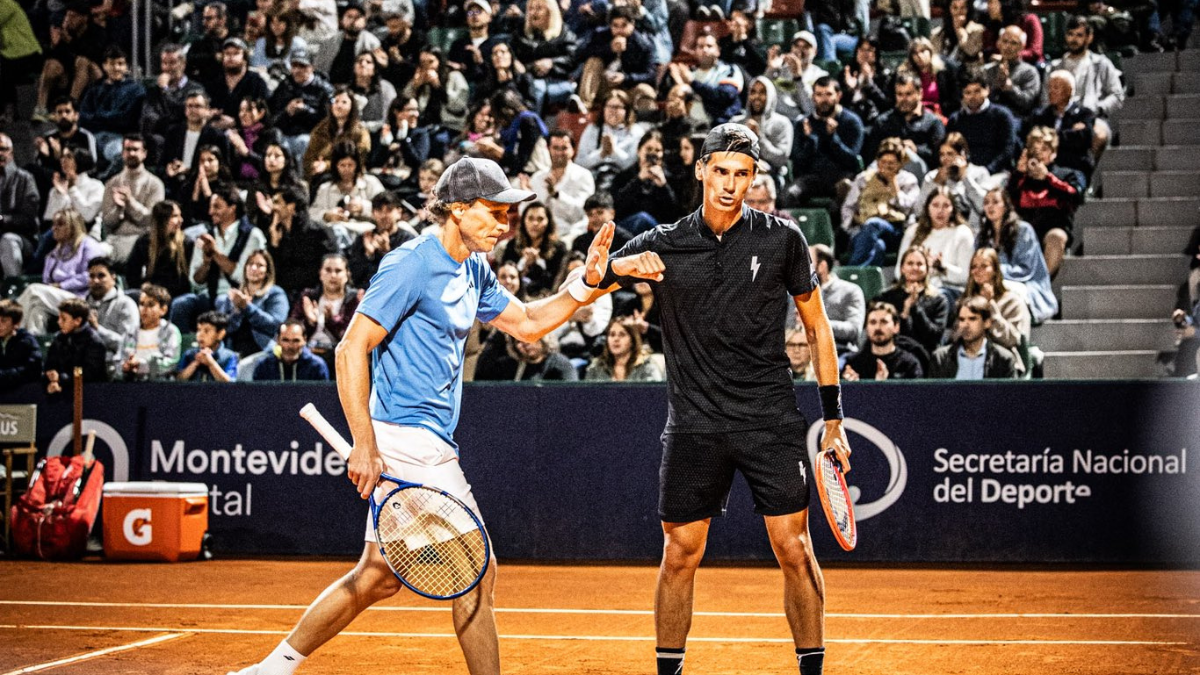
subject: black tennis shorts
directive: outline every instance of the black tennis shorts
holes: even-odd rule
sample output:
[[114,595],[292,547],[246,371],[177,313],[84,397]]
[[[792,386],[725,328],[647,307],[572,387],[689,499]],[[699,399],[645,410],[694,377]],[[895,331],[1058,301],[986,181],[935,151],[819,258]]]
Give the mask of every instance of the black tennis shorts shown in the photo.
[[808,478],[811,468],[805,449],[806,424],[802,422],[772,428],[725,433],[666,433],[662,434],[663,454],[660,470],[659,515],[663,522],[684,523],[724,515],[735,471],[740,471],[749,485],[757,513],[766,516],[784,515],[803,511],[809,504]]

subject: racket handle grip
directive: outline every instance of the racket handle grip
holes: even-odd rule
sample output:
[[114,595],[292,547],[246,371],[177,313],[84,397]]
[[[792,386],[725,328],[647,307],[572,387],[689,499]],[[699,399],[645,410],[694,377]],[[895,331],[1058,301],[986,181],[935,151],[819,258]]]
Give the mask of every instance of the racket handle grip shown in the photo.
[[300,416],[310,423],[314,428],[342,458],[348,460],[352,447],[345,439],[323,416],[316,408],[314,404],[310,402],[300,410]]

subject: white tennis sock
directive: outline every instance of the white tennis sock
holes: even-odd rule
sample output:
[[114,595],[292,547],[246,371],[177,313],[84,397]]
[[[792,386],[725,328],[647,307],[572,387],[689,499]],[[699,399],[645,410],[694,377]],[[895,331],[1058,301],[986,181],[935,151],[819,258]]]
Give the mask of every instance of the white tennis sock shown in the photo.
[[285,639],[281,641],[272,653],[261,662],[259,669],[260,675],[292,675],[298,666],[307,658],[294,649]]

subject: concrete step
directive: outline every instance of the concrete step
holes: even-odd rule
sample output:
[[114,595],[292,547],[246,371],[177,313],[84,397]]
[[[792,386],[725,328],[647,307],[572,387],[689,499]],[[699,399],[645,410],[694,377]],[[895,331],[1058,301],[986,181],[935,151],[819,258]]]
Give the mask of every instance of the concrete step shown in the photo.
[[1166,145],[1200,145],[1200,120],[1190,119],[1167,119],[1162,122],[1161,129],[1161,144]]
[[[1178,145],[1180,146],[1161,146],[1154,150],[1154,168],[1158,171],[1195,171],[1200,170],[1200,149],[1194,146]],[[1107,153],[1102,160],[1107,162]]]
[[1200,72],[1192,71],[1188,72],[1182,71],[1174,74],[1173,79],[1173,88],[1172,93],[1179,94],[1193,94],[1200,93]]
[[1158,146],[1162,140],[1162,124],[1160,120],[1144,120],[1120,119],[1117,123],[1117,147],[1132,146]]
[[1138,201],[1134,199],[1117,199],[1108,198],[1085,202],[1076,212],[1075,221],[1077,225],[1086,228],[1119,227],[1128,227],[1135,226],[1138,222]]
[[1062,286],[1061,291],[1062,314],[1064,319],[1160,319],[1169,315],[1174,306],[1178,281],[1172,284],[1115,286],[1109,285],[1087,286]]
[[1200,196],[1187,197],[1166,199],[1166,198],[1142,199],[1137,201],[1137,223],[1139,227],[1151,226],[1158,227],[1193,227],[1200,222]]
[[1179,70],[1179,61],[1175,52],[1166,52],[1164,53],[1142,53],[1122,61],[1122,68],[1128,76],[1144,73],[1161,72],[1171,72]]
[[1141,73],[1134,74],[1131,78],[1132,84],[1132,96],[1164,96],[1172,94],[1174,77],[1177,73],[1165,71],[1163,72]]
[[1194,49],[1177,52],[1177,64],[1180,71],[1187,72],[1200,72],[1200,50]]
[[1093,227],[1083,229],[1082,239],[1086,256],[1127,255],[1174,255],[1181,253],[1189,241],[1192,229],[1184,227]]
[[1103,156],[1101,168],[1106,171],[1181,171],[1194,172],[1200,169],[1200,152],[1196,146],[1136,146],[1128,144],[1110,149]]
[[1031,341],[1045,352],[1121,351],[1128,350],[1149,350],[1162,351],[1174,349],[1175,337],[1173,324],[1168,318],[1152,319],[1061,320],[1048,322],[1033,329]]
[[1183,94],[1179,95],[1170,95],[1165,97],[1166,115],[1167,119],[1195,119],[1200,118],[1200,94]]
[[1150,191],[1150,172],[1142,171],[1112,171],[1104,170],[1103,175],[1103,193],[1105,200],[1112,199],[1136,199],[1149,197]]
[[1153,171],[1155,167],[1155,148],[1150,146],[1133,146],[1124,144],[1119,147],[1113,148],[1104,153],[1101,165],[1104,171]]
[[1122,199],[1156,197],[1189,197],[1200,195],[1200,174],[1193,171],[1113,171],[1105,170],[1103,178],[1103,193],[1105,197]]
[[1116,117],[1120,120],[1164,120],[1166,115],[1166,96],[1158,95],[1156,96],[1135,96],[1126,99],[1121,107],[1116,113]]
[[1064,262],[1055,281],[1062,286],[1072,286],[1180,284],[1187,275],[1188,260],[1182,254],[1162,255],[1089,255],[1082,257],[1067,257]]
[[1158,377],[1157,352],[1152,350],[1129,350],[1124,351],[1050,352],[1046,353],[1043,372],[1046,379],[1150,379]]

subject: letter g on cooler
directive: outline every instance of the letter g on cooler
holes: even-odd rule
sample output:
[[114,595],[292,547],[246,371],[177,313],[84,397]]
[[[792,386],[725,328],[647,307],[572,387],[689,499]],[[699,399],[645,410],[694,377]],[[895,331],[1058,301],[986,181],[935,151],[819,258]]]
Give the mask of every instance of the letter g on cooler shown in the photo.
[[151,521],[152,511],[148,509],[132,509],[125,517],[123,523],[123,533],[126,540],[134,546],[146,546],[152,542],[152,530]]

